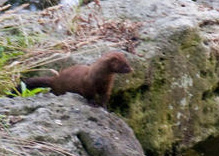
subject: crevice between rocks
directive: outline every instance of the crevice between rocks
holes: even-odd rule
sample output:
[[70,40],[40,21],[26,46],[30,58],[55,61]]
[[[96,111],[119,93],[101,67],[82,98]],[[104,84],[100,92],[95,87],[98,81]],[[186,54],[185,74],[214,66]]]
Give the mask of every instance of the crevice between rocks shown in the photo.
[[203,22],[198,25],[201,27],[206,27],[208,25],[219,25],[219,21],[205,20]]
[[216,88],[215,86],[213,90],[208,90],[204,92],[203,92],[202,96],[202,100],[206,100],[212,97],[213,96],[219,96],[219,81],[216,86]]
[[[100,147],[95,148],[92,146],[95,146],[93,141],[89,133],[82,131],[81,131],[77,133],[77,136],[81,143],[86,153],[90,156],[103,156],[104,154],[104,150]],[[101,146],[101,143],[98,145]]]
[[137,88],[136,89],[122,90],[112,94],[112,95],[109,102],[109,107],[108,107],[110,111],[116,112],[121,114],[123,116],[127,116],[125,115],[129,114],[130,106],[131,101],[135,99],[137,95],[138,94],[142,94],[146,92],[147,91],[149,91],[150,87],[150,86],[145,84],[141,86],[140,86]]

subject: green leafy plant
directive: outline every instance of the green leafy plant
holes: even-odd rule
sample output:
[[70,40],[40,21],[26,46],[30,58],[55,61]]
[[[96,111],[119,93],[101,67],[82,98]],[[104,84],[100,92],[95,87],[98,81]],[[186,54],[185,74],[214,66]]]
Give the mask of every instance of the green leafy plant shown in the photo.
[[36,88],[32,90],[30,90],[27,88],[25,83],[21,81],[21,85],[20,83],[21,89],[21,94],[15,87],[14,89],[16,93],[13,93],[10,91],[5,92],[6,94],[7,95],[15,97],[19,96],[24,97],[28,97],[33,96],[39,93],[45,93],[49,91],[51,89],[47,88]]
[[6,54],[5,49],[5,47],[1,46],[0,47],[0,69],[2,67],[11,59],[17,58],[19,56],[25,54],[23,52],[19,51],[7,52]]

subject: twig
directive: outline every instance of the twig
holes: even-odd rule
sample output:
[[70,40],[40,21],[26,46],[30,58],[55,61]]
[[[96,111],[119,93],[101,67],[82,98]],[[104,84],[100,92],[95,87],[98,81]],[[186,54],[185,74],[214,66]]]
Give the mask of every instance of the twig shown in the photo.
[[10,6],[11,8],[11,4],[8,4],[2,7],[0,7],[0,12],[5,10],[9,8]]
[[29,6],[29,4],[23,4],[20,6],[15,8],[15,9],[8,11],[5,12],[5,14],[12,14],[17,12]]
[[5,152],[12,153],[15,155],[20,156],[24,156],[21,154],[19,154],[7,148],[7,149],[4,147],[0,147],[0,149],[4,150]]
[[39,71],[49,71],[53,73],[54,75],[59,76],[59,72],[53,69],[44,69],[40,68],[42,69],[31,69],[24,71],[26,72]]
[[1,139],[12,143],[16,145],[18,144],[21,145],[21,143],[23,148],[28,148],[35,149],[37,148],[33,146],[37,146],[40,145],[42,149],[43,148],[48,149],[48,150],[56,152],[63,155],[65,154],[71,156],[75,156],[75,155],[68,152],[64,149],[60,147],[50,143],[38,141],[26,140],[19,138],[15,138],[8,136],[3,136],[5,137]]

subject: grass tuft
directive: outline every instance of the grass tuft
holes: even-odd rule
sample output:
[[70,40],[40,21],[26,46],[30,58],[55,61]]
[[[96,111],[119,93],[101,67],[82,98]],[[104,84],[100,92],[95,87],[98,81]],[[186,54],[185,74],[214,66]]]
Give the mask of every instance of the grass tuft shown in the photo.
[[[3,95],[6,91],[10,90],[19,84],[21,75],[26,72],[28,72],[46,64],[63,59],[69,56],[68,54],[75,52],[81,49],[89,49],[86,47],[93,47],[97,48],[105,45],[108,47],[114,47],[128,51],[131,53],[135,53],[135,48],[138,44],[139,35],[138,31],[142,23],[129,21],[130,20],[107,20],[103,18],[101,11],[101,7],[98,2],[94,8],[89,10],[88,13],[82,14],[81,13],[79,8],[71,8],[67,9],[60,5],[55,6],[36,13],[22,13],[16,14],[16,8],[15,11],[6,12],[0,16],[0,91],[0,95]],[[61,58],[57,58],[57,53],[66,53],[67,55]],[[51,70],[50,68],[45,70]]]

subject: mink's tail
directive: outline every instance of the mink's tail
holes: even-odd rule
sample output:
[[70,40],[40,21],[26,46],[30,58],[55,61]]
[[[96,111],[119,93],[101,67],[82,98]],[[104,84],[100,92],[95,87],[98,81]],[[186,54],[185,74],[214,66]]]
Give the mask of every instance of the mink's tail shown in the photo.
[[26,86],[28,89],[32,89],[40,87],[51,87],[52,79],[52,77],[36,77],[34,78],[30,78],[23,80],[26,85]]
[[[32,78],[22,79],[22,81],[26,84],[26,88],[31,90],[32,89],[38,88],[41,87],[51,87],[53,77],[35,77],[37,78]],[[21,92],[20,93],[22,92],[21,85],[19,85],[16,87],[16,91],[14,90],[10,92],[13,94],[17,94],[17,92]],[[13,95],[7,95],[7,97],[12,98],[15,96]]]

